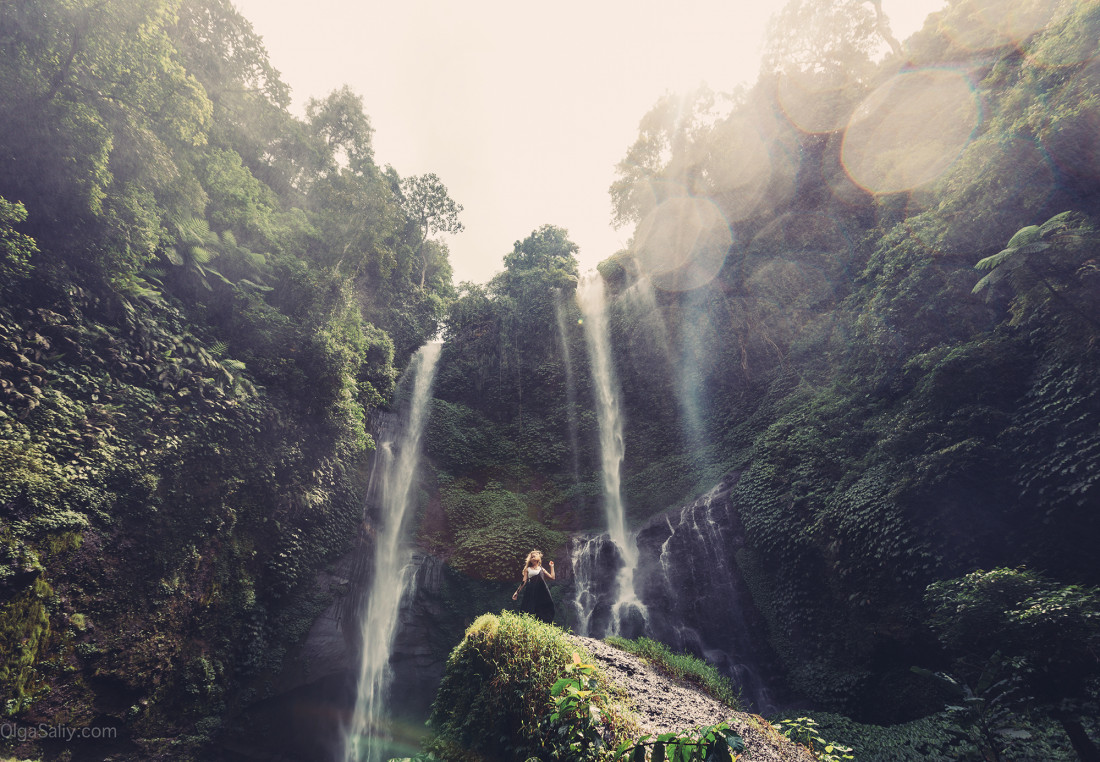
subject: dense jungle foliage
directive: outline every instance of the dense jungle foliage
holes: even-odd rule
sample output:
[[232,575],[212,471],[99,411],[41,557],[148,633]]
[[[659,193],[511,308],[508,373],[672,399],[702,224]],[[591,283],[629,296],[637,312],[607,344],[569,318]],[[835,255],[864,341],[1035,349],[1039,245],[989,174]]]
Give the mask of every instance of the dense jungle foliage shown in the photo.
[[[612,294],[612,343],[626,421],[623,491],[629,517],[635,524],[702,491],[729,470],[742,473],[733,493],[747,539],[737,558],[793,689],[811,703],[873,722],[904,722],[941,709],[955,693],[909,668],[942,670],[973,692],[996,671],[1020,690],[1002,697],[1017,718],[1052,718],[1065,727],[1061,750],[1094,760],[1096,739],[1078,721],[1096,715],[1097,634],[1100,448],[1100,268],[1097,263],[1100,3],[1084,2],[992,4],[957,0],[901,46],[876,22],[869,2],[791,2],[787,14],[820,14],[818,27],[775,24],[758,84],[742,93],[664,96],[644,118],[611,190],[617,222],[635,227],[632,245],[599,266]],[[594,405],[565,232],[546,227],[516,245],[504,272],[486,287],[465,285],[450,308],[428,446],[442,498],[421,534],[467,573],[502,579],[516,572],[490,550],[506,545],[517,560],[531,543],[554,552],[565,530],[601,528]],[[952,632],[945,585],[983,571],[1031,580],[1008,595],[975,582],[968,590],[999,623],[998,638],[977,637],[991,622],[975,616],[964,633]],[[967,754],[1000,754],[971,744]]]
[[22,0],[0,6],[0,525],[0,711],[28,726],[40,722],[111,726],[118,734],[91,754],[127,753],[143,759],[183,759],[214,737],[227,713],[264,696],[284,657],[327,601],[307,584],[321,565],[355,542],[362,509],[364,456],[373,448],[367,417],[390,397],[399,371],[413,350],[435,334],[452,289],[446,248],[428,236],[458,226],[456,206],[435,176],[403,178],[372,160],[372,129],[359,98],[346,89],[309,103],[304,119],[290,115],[290,95],[250,25],[226,0],[109,0],[105,2]]
[[[289,92],[248,23],[224,0],[22,0],[0,4],[0,691],[5,719],[117,727],[101,751],[145,759],[195,759],[236,711],[267,696],[288,651],[333,596],[309,585],[316,571],[358,540],[371,412],[386,404],[411,353],[443,327],[444,344],[426,436],[428,464],[416,540],[467,578],[514,581],[531,546],[560,558],[571,531],[603,528],[597,422],[577,289],[577,249],[564,229],[548,224],[519,239],[490,283],[452,285],[447,249],[432,236],[461,229],[460,210],[434,175],[404,178],[373,160],[370,123],[357,96],[343,88],[291,115]],[[1045,755],[1096,759],[1100,543],[1100,195],[1100,3],[1090,0],[988,2],[955,0],[903,44],[892,38],[875,2],[792,0],[773,26],[758,83],[742,92],[663,96],[643,119],[611,189],[614,221],[633,230],[632,246],[605,259],[614,360],[625,416],[624,502],[633,525],[698,494],[732,471],[745,544],[736,557],[791,689],[808,705],[848,715],[819,718],[855,749],[871,755],[886,739],[910,758],[1003,758],[1006,739]],[[945,725],[926,718],[959,699],[970,714]],[[884,736],[864,723],[903,723]]]

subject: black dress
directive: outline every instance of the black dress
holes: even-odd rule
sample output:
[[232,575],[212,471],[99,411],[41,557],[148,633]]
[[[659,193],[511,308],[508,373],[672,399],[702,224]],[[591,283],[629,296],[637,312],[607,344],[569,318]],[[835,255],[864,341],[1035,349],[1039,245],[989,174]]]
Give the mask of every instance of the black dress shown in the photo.
[[539,574],[531,574],[529,568],[528,573],[528,581],[524,589],[520,610],[533,616],[548,624],[552,623],[555,613],[555,609],[545,577],[545,570],[540,570]]

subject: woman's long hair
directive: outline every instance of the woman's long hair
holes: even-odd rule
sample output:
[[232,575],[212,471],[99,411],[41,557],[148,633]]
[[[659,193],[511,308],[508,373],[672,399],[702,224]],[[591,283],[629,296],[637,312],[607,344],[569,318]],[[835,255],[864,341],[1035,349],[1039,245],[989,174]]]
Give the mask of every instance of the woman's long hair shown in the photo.
[[541,560],[542,556],[542,552],[538,550],[533,550],[527,555],[524,566],[524,571],[532,565],[532,561],[537,558],[537,559]]

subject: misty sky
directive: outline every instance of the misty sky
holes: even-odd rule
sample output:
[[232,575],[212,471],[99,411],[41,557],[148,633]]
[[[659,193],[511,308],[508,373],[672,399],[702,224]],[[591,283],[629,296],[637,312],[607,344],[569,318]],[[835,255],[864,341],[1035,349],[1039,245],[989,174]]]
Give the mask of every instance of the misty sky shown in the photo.
[[[321,97],[346,83],[362,97],[373,127],[377,163],[393,165],[401,176],[436,172],[464,209],[465,232],[447,239],[457,281],[485,282],[500,269],[514,242],[546,222],[564,227],[579,246],[582,272],[626,245],[631,230],[611,228],[608,190],[616,166],[636,137],[639,120],[665,91],[688,91],[703,83],[721,92],[756,81],[766,19],[783,5],[779,0],[666,0],[658,3],[635,0],[560,0],[554,3],[438,0],[310,0],[233,0],[264,40],[271,59],[293,91],[295,111],[301,114],[308,97]],[[883,0],[895,35],[902,40],[921,26],[928,13],[944,6],[944,0]]]

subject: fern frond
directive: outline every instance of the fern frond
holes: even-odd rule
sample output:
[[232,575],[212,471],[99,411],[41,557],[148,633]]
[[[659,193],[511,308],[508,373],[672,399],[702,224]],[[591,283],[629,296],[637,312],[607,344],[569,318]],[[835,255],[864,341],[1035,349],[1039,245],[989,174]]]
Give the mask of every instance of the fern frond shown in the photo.
[[1066,211],[1054,216],[1042,224],[1039,229],[1040,235],[1044,239],[1067,231],[1072,228],[1079,228],[1087,224],[1084,217],[1081,213],[1072,211]]
[[975,269],[984,270],[991,270],[997,267],[1013,255],[1017,253],[1018,249],[1014,247],[1009,247],[995,254],[978,261],[975,265]]
[[994,270],[988,273],[976,283],[972,290],[972,294],[976,294],[988,287],[994,284],[1002,278],[1004,271],[1003,269],[1001,270]]
[[224,284],[232,287],[235,285],[232,281],[225,276],[219,271],[215,269],[210,267],[205,268],[206,273],[211,274]]
[[1019,253],[1025,255],[1037,253],[1050,248],[1051,244],[1041,241],[1037,241],[1019,247]]
[[1006,248],[1017,248],[1021,246],[1038,240],[1040,236],[1040,228],[1036,225],[1032,225],[1021,229],[1012,237],[1008,243]]

